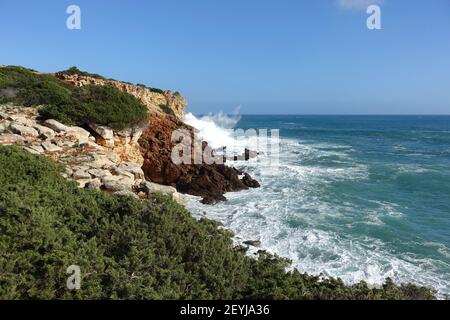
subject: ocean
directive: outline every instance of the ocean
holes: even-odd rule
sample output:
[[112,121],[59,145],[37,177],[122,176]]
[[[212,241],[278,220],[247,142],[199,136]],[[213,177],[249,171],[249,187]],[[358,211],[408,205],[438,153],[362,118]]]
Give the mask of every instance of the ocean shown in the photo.
[[292,260],[293,266],[302,272],[340,278],[349,285],[363,280],[374,285],[381,284],[388,276],[397,282],[410,282],[434,288],[441,294],[450,294],[450,116],[303,116],[299,115],[227,117],[223,115],[198,117],[188,114],[186,121],[202,130],[204,139],[216,144],[228,140],[223,127],[280,129],[280,150],[278,171],[274,171],[264,155],[249,161],[239,161],[227,163],[249,173],[261,183],[261,188],[226,194],[228,201],[212,206],[202,205],[197,197],[190,197],[188,208],[196,217],[204,216],[220,222],[235,233],[237,242],[248,240],[260,240],[262,249]]

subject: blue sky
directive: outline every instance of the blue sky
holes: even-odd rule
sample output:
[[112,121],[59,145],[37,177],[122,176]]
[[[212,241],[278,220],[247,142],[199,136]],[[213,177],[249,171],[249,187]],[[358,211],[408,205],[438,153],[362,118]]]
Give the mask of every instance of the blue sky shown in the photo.
[[[180,91],[189,100],[189,110],[195,113],[204,113],[221,111],[231,112],[240,105],[243,114],[450,114],[450,0],[381,0],[382,30],[367,30],[365,6],[369,0],[229,0],[225,1],[205,0],[117,1],[95,0],[48,1],[0,0],[0,64],[25,66],[42,71],[57,71],[76,65],[81,69],[126,81],[144,83],[151,86]],[[80,5],[82,15],[82,30],[68,30],[66,26],[66,8],[72,4]]]

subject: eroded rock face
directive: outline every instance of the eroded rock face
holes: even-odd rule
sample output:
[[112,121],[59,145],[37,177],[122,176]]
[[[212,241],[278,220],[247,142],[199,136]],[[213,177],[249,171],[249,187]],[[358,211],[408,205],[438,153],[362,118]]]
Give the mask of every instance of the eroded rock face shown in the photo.
[[170,108],[178,119],[182,119],[187,104],[186,100],[180,95],[170,91],[156,92],[144,87],[118,81],[101,79],[85,76],[77,75],[55,74],[56,77],[72,85],[80,87],[87,85],[113,86],[125,93],[128,93],[134,96],[147,106],[149,112],[164,114],[164,111],[158,106],[164,105]]
[[[64,125],[55,120],[49,120],[43,121],[39,120],[37,109],[8,105],[0,105],[0,145],[15,145],[22,146],[24,150],[33,154],[46,156],[66,166],[66,170],[62,175],[66,178],[76,181],[81,188],[98,189],[124,196],[140,197],[145,198],[150,194],[156,192],[157,186],[152,189],[142,190],[141,185],[144,174],[142,167],[144,160],[140,152],[140,148],[137,142],[143,130],[142,128],[131,128],[125,133],[120,131],[120,135],[107,127],[97,128],[88,130],[84,128]],[[175,191],[168,194],[177,202],[184,203],[183,197]],[[108,138],[112,145],[106,146],[95,143],[101,138]],[[165,185],[160,188],[167,188]]]
[[[250,187],[259,187],[258,181],[254,180],[246,173],[242,179],[239,176],[243,173],[231,167],[221,164],[186,164],[176,165],[171,161],[172,150],[175,144],[171,140],[173,130],[183,129],[193,132],[193,128],[183,123],[174,117],[165,116],[163,117],[151,117],[148,128],[143,134],[139,141],[144,159],[143,169],[147,180],[160,184],[168,185],[174,187],[180,192],[203,197],[203,203],[210,204],[225,200],[223,193],[244,190]],[[203,141],[203,149],[208,145]]]

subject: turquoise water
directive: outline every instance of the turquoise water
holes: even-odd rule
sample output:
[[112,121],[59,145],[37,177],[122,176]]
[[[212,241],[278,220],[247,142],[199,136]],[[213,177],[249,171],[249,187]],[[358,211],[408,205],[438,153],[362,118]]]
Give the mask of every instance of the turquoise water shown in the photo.
[[340,277],[349,284],[362,280],[378,285],[388,276],[399,282],[412,282],[433,287],[443,293],[450,293],[450,117],[444,116],[244,116],[237,124],[237,128],[279,128],[281,140],[279,170],[274,173],[263,158],[246,162],[238,162],[233,165],[246,170],[262,183],[261,189],[227,194],[228,202],[208,208],[193,200],[188,204],[192,211],[220,221],[235,231],[238,241],[259,239],[266,250],[291,258],[295,267],[306,272]]

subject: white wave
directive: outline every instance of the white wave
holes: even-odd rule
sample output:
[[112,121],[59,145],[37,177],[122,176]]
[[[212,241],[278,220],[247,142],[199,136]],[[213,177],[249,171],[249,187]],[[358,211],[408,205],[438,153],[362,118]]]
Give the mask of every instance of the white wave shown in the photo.
[[[432,287],[444,293],[450,292],[450,274],[443,274],[440,270],[450,267],[432,259],[419,258],[413,255],[393,253],[388,245],[377,238],[359,235],[352,231],[367,227],[380,228],[384,226],[386,219],[403,219],[402,208],[393,203],[366,199],[356,199],[364,204],[359,205],[351,200],[326,195],[327,185],[331,183],[367,179],[370,172],[366,164],[357,162],[352,158],[353,149],[346,145],[335,145],[306,143],[295,139],[281,139],[279,170],[274,174],[269,160],[262,156],[256,161],[236,161],[234,165],[250,174],[261,182],[261,188],[226,194],[228,201],[211,207],[200,204],[197,197],[190,197],[187,208],[197,217],[207,217],[221,222],[224,226],[233,230],[236,236],[235,241],[240,243],[246,240],[260,240],[264,249],[275,254],[289,258],[300,271],[316,275],[322,273],[327,276],[341,278],[347,283],[352,284],[363,280],[372,285],[381,285],[388,276],[398,282],[410,282]],[[219,146],[230,137],[221,132],[223,128],[211,117],[198,119],[188,114],[188,123],[199,129],[203,128],[208,133],[204,136],[207,141],[216,141]],[[436,248],[444,256],[448,256],[448,248],[444,247]],[[329,162],[336,166],[326,166]],[[325,165],[319,165],[323,159]]]

